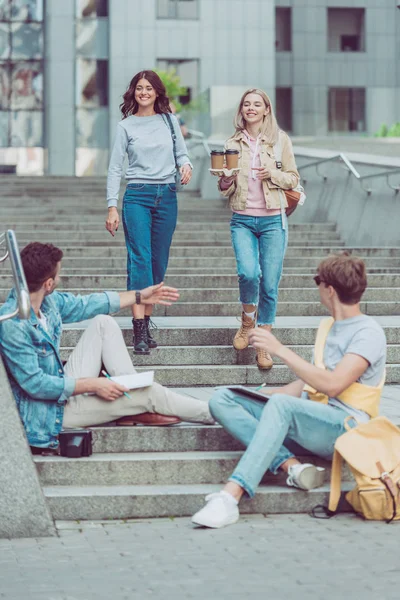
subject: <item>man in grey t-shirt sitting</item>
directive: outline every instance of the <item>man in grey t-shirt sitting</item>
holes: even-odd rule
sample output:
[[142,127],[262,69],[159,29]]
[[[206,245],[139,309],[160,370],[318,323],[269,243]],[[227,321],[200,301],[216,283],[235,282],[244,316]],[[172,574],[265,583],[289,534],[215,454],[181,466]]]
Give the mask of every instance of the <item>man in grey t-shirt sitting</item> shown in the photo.
[[195,524],[216,528],[235,523],[239,517],[238,504],[243,494],[253,497],[264,474],[268,469],[276,474],[280,469],[288,474],[287,484],[305,490],[319,487],[324,481],[324,469],[308,463],[301,464],[289,448],[299,447],[328,460],[332,456],[336,439],[345,432],[344,421],[350,415],[350,425],[354,426],[377,415],[385,375],[386,341],[384,331],[375,320],[360,312],[360,300],[367,286],[365,264],[361,259],[344,254],[331,256],[320,263],[315,280],[319,290],[321,303],[329,310],[332,318],[323,320],[318,331],[313,365],[279,342],[271,332],[258,327],[250,332],[249,341],[256,348],[261,348],[281,359],[298,377],[295,381],[281,388],[265,389],[270,399],[266,402],[255,400],[226,389],[218,390],[210,402],[210,411],[214,418],[232,435],[243,443],[247,448],[232,475],[222,491],[208,496],[206,505],[191,518]]

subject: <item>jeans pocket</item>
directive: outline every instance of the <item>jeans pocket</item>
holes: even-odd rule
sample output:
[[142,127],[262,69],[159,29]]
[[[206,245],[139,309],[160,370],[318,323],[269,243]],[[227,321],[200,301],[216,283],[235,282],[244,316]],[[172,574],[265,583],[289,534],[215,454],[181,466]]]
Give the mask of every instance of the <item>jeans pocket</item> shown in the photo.
[[145,186],[147,184],[141,183],[129,183],[127,187],[127,191],[129,191],[129,189],[136,190],[142,190]]
[[168,185],[168,189],[172,192],[176,193],[177,189],[177,187],[175,183],[167,184]]

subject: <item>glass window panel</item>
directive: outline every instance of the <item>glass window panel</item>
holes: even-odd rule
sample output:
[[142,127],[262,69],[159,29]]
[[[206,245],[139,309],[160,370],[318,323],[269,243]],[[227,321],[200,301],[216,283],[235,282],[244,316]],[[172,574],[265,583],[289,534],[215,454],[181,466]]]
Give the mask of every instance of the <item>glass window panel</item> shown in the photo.
[[177,16],[177,9],[176,0],[158,0],[158,10],[157,14],[158,18],[168,18],[175,19]]
[[41,24],[12,23],[11,27],[12,51],[12,58],[28,58],[33,59],[43,57],[43,33]]
[[89,18],[104,17],[108,17],[108,0],[77,0],[76,7],[76,12],[77,18]]
[[11,147],[39,147],[43,146],[43,113],[40,111],[17,111],[11,113]]
[[10,14],[11,6],[9,0],[0,0],[0,21],[8,21],[10,18]]
[[10,32],[8,24],[0,23],[0,59],[4,60],[9,58],[11,53],[10,38]]
[[91,20],[78,21],[76,28],[76,43],[77,55],[82,57],[102,59],[108,59],[108,19],[95,19]]
[[100,175],[105,176],[107,173],[109,158],[109,153],[107,149],[76,148],[75,172],[76,176],[80,177],[83,176],[93,176]]
[[5,111],[0,111],[0,147],[8,147],[9,145],[9,125],[10,113]]
[[88,107],[108,106],[108,61],[101,60],[78,59],[76,73],[77,80],[76,90],[77,96],[77,106]]
[[43,21],[43,0],[11,0],[11,20],[16,21]]
[[0,64],[0,109],[6,109],[10,107],[10,97],[11,93],[10,80],[10,68],[8,64]]
[[198,19],[198,0],[177,0],[177,17],[180,19]]
[[43,104],[43,84],[42,65],[39,61],[35,63],[19,63],[12,66],[11,77],[11,109],[35,109],[42,108]]
[[109,144],[108,127],[108,109],[106,108],[91,110],[77,109],[76,114],[76,146],[82,148],[108,148]]

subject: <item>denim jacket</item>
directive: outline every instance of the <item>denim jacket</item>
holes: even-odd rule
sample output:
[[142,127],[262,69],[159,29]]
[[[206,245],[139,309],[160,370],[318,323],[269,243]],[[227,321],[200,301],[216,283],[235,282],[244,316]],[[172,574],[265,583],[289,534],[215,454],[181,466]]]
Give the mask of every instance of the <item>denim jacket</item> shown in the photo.
[[[60,354],[60,342],[62,331],[62,323],[71,323],[89,319],[99,314],[106,314],[118,311],[120,307],[120,300],[117,292],[104,292],[81,296],[56,291],[43,299],[41,311],[47,320],[47,330],[41,325],[32,309],[30,320],[22,320],[16,317],[0,323],[0,351],[9,377],[10,383],[27,436],[29,445],[54,448],[58,446],[58,435],[62,428],[64,405],[75,389],[75,379],[65,376]],[[12,289],[6,301],[0,309],[0,314],[5,314],[17,308],[16,292]]]

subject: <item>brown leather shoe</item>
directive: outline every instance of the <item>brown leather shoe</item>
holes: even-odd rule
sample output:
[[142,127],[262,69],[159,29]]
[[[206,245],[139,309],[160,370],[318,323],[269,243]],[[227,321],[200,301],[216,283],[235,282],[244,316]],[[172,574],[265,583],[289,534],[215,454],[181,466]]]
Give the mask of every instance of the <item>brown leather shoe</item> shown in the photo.
[[251,317],[247,317],[243,311],[242,314],[242,320],[241,325],[235,336],[233,341],[233,345],[236,350],[242,350],[248,347],[249,343],[248,338],[249,331],[254,328],[256,323],[256,319],[252,319]]
[[256,360],[258,368],[262,370],[270,370],[274,364],[271,356],[266,350],[262,349],[257,349]]
[[164,415],[157,413],[148,413],[144,413],[123,417],[116,421],[116,425],[121,426],[133,426],[138,424],[152,426],[163,426],[174,425],[180,423],[181,419],[175,416],[170,416]]

